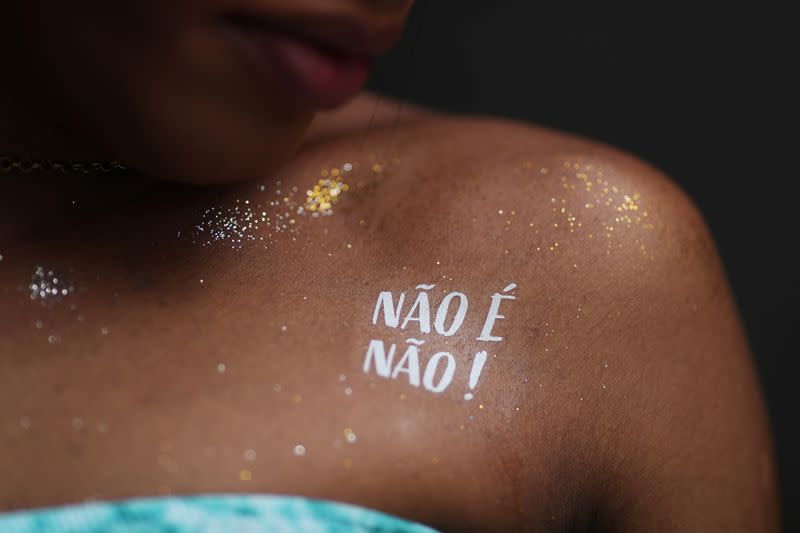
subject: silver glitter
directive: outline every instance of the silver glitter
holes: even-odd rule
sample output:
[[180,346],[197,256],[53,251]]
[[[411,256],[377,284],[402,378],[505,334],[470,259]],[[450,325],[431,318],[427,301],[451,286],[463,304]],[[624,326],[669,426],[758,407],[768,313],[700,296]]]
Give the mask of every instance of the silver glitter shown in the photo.
[[244,460],[250,462],[255,461],[257,455],[254,449],[248,449],[244,451],[243,456]]
[[256,240],[255,232],[259,227],[259,223],[267,220],[249,206],[249,202],[243,207],[237,199],[235,206],[226,208],[218,207],[209,208],[203,213],[201,223],[195,226],[197,239],[205,239],[201,245],[207,246],[220,242],[229,244],[234,249],[240,249],[248,242]]
[[293,452],[295,456],[304,456],[306,453],[306,449],[302,444],[298,444],[293,448]]
[[72,419],[72,426],[75,431],[79,431],[83,429],[84,425],[84,423],[83,419],[79,417],[76,417]]
[[[257,241],[266,245],[279,234],[286,233],[295,236],[298,232],[295,217],[304,214],[304,207],[294,200],[294,192],[282,193],[280,189],[275,189],[276,198],[263,205],[247,200],[237,200],[229,207],[213,207],[205,210],[200,223],[194,227],[194,242],[199,242],[203,247],[215,244],[227,244],[233,249],[239,250],[249,243]],[[261,185],[260,190],[264,191],[265,187]]]
[[109,331],[110,330],[106,327],[102,327],[100,330],[101,335],[106,336],[104,335],[108,335]]
[[217,366],[217,371],[221,374],[225,372],[226,370],[226,365],[223,363],[219,363]]
[[[255,201],[238,199],[227,206],[217,206],[206,209],[202,215],[200,223],[195,225],[193,242],[206,246],[217,244],[226,244],[237,251],[249,243],[258,241],[266,246],[281,234],[289,234],[295,241],[299,232],[297,221],[298,217],[308,217],[315,218],[333,214],[332,205],[337,203],[342,193],[349,190],[349,185],[340,180],[342,173],[350,172],[354,168],[352,163],[345,163],[341,170],[332,169],[329,178],[327,173],[306,191],[302,192],[296,186],[282,190],[280,181],[275,182],[274,199],[265,198],[263,205]],[[262,193],[267,191],[267,186],[258,184],[257,189]]]
[[63,278],[50,269],[38,265],[34,270],[28,287],[30,291],[30,296],[31,300],[51,300],[70,295],[75,291],[74,285]]
[[288,331],[286,330],[288,329],[286,325],[282,325],[284,326],[280,326],[282,327],[280,328],[282,332]]
[[30,428],[31,424],[30,418],[27,416],[21,416],[19,422],[20,426],[25,430],[27,430]]
[[48,336],[48,342],[51,344],[59,344],[62,340],[60,336],[53,334],[52,334]]
[[352,389],[351,387],[347,387],[344,389],[345,395],[349,396],[352,395]]

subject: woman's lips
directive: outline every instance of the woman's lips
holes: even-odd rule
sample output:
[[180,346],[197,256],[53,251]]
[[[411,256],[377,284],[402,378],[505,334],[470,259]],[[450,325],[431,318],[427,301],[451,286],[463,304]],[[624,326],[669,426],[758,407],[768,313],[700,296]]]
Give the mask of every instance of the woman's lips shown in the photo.
[[337,107],[356,95],[366,82],[371,70],[371,60],[368,56],[345,52],[312,41],[305,38],[265,27],[230,24],[226,28],[270,79],[280,85],[286,94],[302,104],[316,108],[325,109]]

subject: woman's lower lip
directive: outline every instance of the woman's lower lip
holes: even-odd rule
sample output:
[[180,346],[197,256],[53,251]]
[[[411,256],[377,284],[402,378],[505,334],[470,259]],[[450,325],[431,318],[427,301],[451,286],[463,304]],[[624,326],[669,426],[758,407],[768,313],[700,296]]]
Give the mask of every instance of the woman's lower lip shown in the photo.
[[265,72],[271,80],[279,84],[287,95],[301,103],[315,108],[326,109],[337,107],[356,95],[365,84],[371,70],[371,62],[369,58],[350,55],[323,48],[302,39],[265,29],[235,28],[230,28],[236,40],[245,47],[248,53]]

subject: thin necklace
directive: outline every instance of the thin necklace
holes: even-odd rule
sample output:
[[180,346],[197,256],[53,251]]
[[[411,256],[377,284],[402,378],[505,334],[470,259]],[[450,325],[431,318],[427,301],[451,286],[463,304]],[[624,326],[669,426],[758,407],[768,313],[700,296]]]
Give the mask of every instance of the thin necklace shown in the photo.
[[0,176],[14,173],[29,174],[107,174],[117,172],[127,172],[133,169],[120,161],[77,160],[43,160],[29,159],[6,155],[0,155]]

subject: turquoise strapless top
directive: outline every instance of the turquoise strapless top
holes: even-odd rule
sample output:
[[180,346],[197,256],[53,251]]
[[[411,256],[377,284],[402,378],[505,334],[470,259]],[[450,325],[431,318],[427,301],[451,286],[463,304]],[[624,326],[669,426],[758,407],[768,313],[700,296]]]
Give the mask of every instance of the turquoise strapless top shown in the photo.
[[112,502],[97,502],[12,512],[0,515],[0,531],[4,533],[253,533],[351,533],[437,533],[433,529],[379,512],[347,504],[289,496],[265,495],[205,495],[201,496],[145,498]]

